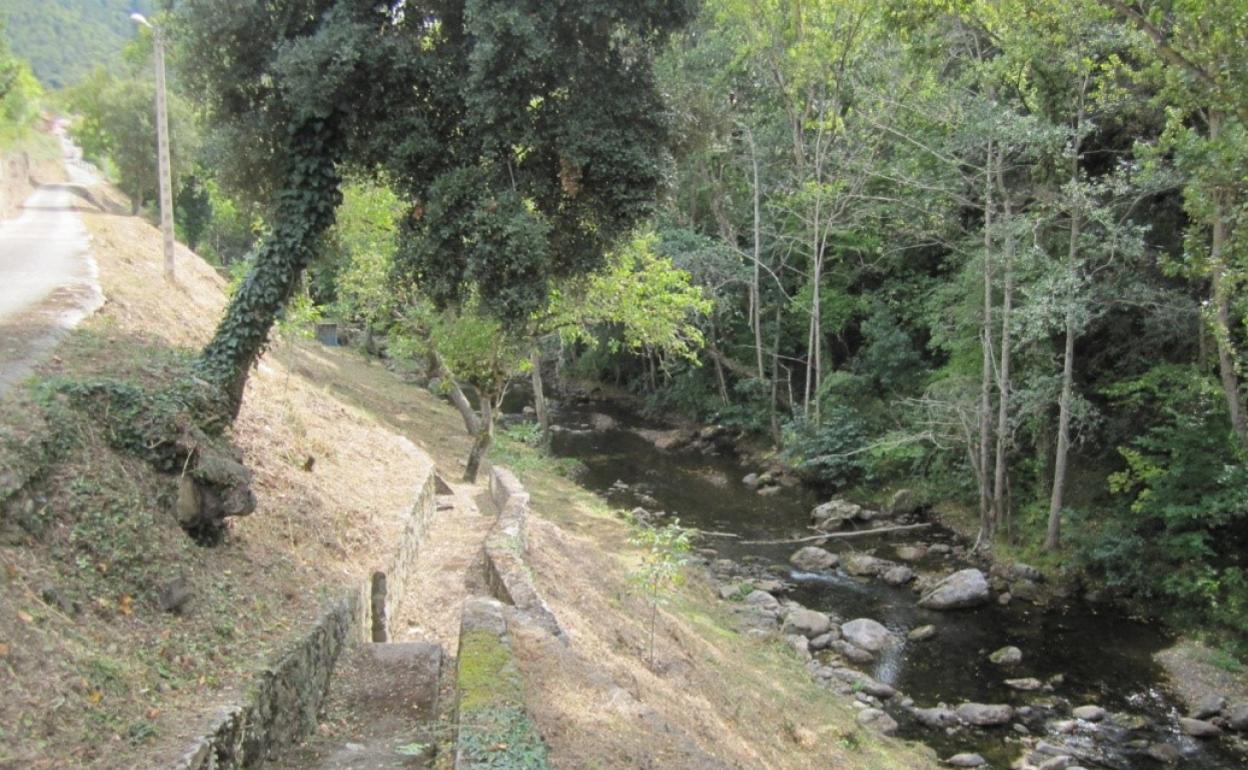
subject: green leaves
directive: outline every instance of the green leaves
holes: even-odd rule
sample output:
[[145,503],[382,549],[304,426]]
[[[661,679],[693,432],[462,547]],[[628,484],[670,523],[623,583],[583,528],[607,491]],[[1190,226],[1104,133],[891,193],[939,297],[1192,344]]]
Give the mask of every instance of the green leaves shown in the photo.
[[624,345],[631,351],[655,351],[692,361],[705,340],[695,320],[711,311],[711,301],[704,297],[702,289],[692,285],[689,274],[674,267],[671,260],[657,255],[658,236],[650,231],[641,231],[611,253],[605,268],[588,277],[586,281],[561,288],[553,294],[544,327],[559,332],[566,340],[577,340],[592,346],[597,343],[596,326],[608,324],[618,325]]

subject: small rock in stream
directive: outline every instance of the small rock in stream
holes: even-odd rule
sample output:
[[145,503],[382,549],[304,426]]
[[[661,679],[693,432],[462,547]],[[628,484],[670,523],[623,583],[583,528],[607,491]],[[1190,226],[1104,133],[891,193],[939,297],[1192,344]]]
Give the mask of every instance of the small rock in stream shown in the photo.
[[1219,695],[1207,695],[1198,702],[1193,708],[1189,714],[1190,717],[1200,720],[1206,720],[1219,715],[1226,708],[1226,697]]
[[959,719],[968,724],[976,726],[991,726],[1007,724],[1013,719],[1014,711],[1011,706],[1004,704],[991,704],[963,703],[957,707],[956,712]]
[[1072,714],[1075,718],[1089,722],[1098,722],[1104,719],[1107,713],[1105,709],[1099,706],[1090,704],[1077,707],[1072,710]]
[[910,631],[907,635],[907,639],[911,641],[924,641],[930,639],[936,635],[938,629],[933,625],[930,624],[921,626]]
[[1187,717],[1179,718],[1179,725],[1181,730],[1188,735],[1197,738],[1214,738],[1222,735],[1222,730],[1216,725],[1210,722],[1204,720]]
[[1018,647],[1012,646],[1007,646],[994,651],[989,657],[990,662],[999,666],[1015,666],[1022,662],[1023,656],[1022,652]]
[[893,586],[901,586],[913,580],[914,576],[914,572],[908,567],[899,565],[887,569],[881,576],[884,582]]
[[904,545],[896,548],[895,552],[896,558],[902,561],[911,562],[921,560],[926,554],[926,549],[921,546]]
[[875,661],[875,656],[870,652],[854,645],[842,639],[838,639],[828,646],[830,649],[838,653],[850,662],[862,665],[870,664]]
[[866,554],[853,554],[844,562],[844,569],[848,574],[863,577],[873,577],[881,575],[895,565],[889,561]]
[[1148,756],[1155,760],[1164,764],[1175,765],[1181,762],[1183,758],[1182,752],[1176,747],[1170,744],[1164,743],[1154,743],[1148,746],[1147,752]]
[[953,767],[968,768],[975,768],[987,764],[986,760],[980,755],[975,753],[959,753],[945,760],[945,764]]

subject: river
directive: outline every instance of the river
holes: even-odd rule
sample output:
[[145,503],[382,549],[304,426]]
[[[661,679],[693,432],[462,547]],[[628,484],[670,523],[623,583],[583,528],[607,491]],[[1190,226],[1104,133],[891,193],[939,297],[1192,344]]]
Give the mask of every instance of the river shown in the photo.
[[[1018,601],[971,610],[940,612],[918,608],[914,591],[836,572],[816,574],[791,569],[788,558],[798,545],[750,546],[731,538],[709,538],[719,557],[745,563],[784,565],[784,578],[794,589],[783,597],[846,620],[863,617],[880,621],[904,640],[907,631],[929,623],[938,626],[936,637],[919,643],[906,641],[861,670],[912,698],[920,708],[967,701],[1032,706],[1032,715],[1014,721],[1036,736],[1044,736],[1076,706],[1091,703],[1141,720],[1127,729],[1120,718],[1096,724],[1079,722],[1074,733],[1048,737],[1080,751],[1080,765],[1125,770],[1163,766],[1147,755],[1148,745],[1165,743],[1182,752],[1182,767],[1197,770],[1225,770],[1248,767],[1248,762],[1228,738],[1204,742],[1182,734],[1176,725],[1181,709],[1159,684],[1162,674],[1151,656],[1172,641],[1160,626],[1130,618],[1118,611],[1073,600],[1040,607]],[[687,526],[759,540],[809,535],[809,512],[820,500],[799,485],[762,497],[741,481],[753,469],[728,452],[716,457],[700,451],[662,451],[636,431],[664,427],[643,419],[615,403],[562,404],[555,414],[554,454],[579,460],[586,468],[577,481],[622,507],[643,506],[673,513]],[[925,742],[944,757],[961,752],[978,752],[997,768],[1007,768],[1022,752],[1020,727],[965,728],[949,734],[922,726],[891,702],[884,707],[900,722],[899,736]],[[957,544],[955,534],[935,526],[928,530],[869,540],[831,541],[827,548],[842,555],[861,550],[893,560],[896,546],[911,542]],[[1034,677],[1043,681],[1061,675],[1053,692],[1022,693],[1005,687],[1005,678]],[[1023,650],[1024,662],[1007,672],[986,660],[989,653],[1010,644]],[[965,565],[951,556],[931,555],[909,565],[920,571],[951,572]],[[616,425],[606,430],[590,430],[593,415],[606,413]]]

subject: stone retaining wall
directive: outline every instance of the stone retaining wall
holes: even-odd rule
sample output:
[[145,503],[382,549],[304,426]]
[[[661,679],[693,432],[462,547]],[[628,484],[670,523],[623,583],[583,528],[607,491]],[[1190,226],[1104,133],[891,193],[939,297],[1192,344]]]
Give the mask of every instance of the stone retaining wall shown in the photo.
[[492,499],[499,509],[499,515],[485,542],[485,567],[487,583],[494,597],[513,606],[535,623],[556,637],[566,642],[566,638],[554,615],[538,593],[523,559],[527,549],[526,524],[530,509],[530,496],[513,473],[504,467],[496,466],[490,469],[490,491]]
[[[317,716],[328,689],[336,662],[346,644],[373,641],[375,624],[389,637],[391,619],[395,617],[411,577],[411,569],[437,505],[435,475],[431,467],[418,487],[415,500],[405,518],[401,536],[384,571],[387,590],[384,600],[373,603],[373,573],[359,585],[346,591],[326,611],[311,630],[268,667],[244,696],[244,702],[226,708],[212,718],[212,727],[178,761],[169,766],[171,770],[226,770],[256,766],[276,750],[294,742],[316,729]],[[375,618],[373,606],[384,606],[385,617]]]

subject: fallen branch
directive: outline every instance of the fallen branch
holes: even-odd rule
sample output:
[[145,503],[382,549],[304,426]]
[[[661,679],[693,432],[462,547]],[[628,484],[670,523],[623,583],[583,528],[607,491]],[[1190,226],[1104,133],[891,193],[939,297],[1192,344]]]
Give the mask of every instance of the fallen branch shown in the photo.
[[714,537],[735,538],[739,538],[742,536],[734,533],[711,531],[693,529],[692,532],[697,535]]
[[931,527],[928,523],[888,527],[866,530],[830,533],[825,533],[813,536],[792,539],[741,541],[741,545],[768,545],[795,544],[833,539],[846,539],[886,534],[905,531],[911,531]]

